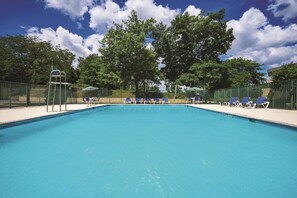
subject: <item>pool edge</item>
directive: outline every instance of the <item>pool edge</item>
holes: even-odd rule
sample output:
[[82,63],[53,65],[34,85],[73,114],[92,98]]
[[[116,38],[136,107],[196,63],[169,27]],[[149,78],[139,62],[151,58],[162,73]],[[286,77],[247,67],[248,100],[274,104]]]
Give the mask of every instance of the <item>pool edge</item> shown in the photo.
[[251,121],[255,121],[260,122],[266,124],[275,125],[281,127],[289,128],[295,130],[297,130],[297,126],[288,124],[289,123],[278,122],[269,120],[265,120],[251,117],[247,116],[234,114],[225,112],[217,111],[215,110],[202,108],[198,106],[193,106],[189,104],[186,104],[185,106],[193,108],[196,108],[202,110],[208,111],[225,115],[228,115],[244,119]]
[[0,130],[3,129],[16,126],[25,124],[38,121],[44,120],[56,117],[65,116],[71,114],[78,113],[80,112],[93,110],[99,108],[107,107],[111,105],[105,104],[103,104],[99,106],[95,106],[82,109],[72,110],[67,111],[49,115],[44,115],[32,118],[25,119],[21,120],[19,120],[3,123],[0,124]]

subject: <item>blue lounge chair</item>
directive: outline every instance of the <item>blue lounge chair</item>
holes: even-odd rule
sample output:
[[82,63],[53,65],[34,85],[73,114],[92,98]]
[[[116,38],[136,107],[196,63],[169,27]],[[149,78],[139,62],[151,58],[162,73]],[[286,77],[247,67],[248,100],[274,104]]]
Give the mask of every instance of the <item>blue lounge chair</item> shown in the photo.
[[267,100],[266,102],[267,98],[265,97],[258,97],[258,99],[254,102],[256,103],[251,103],[250,106],[251,108],[255,108],[257,106],[262,106],[264,108],[268,108],[269,104],[269,103]]
[[237,107],[241,107],[239,106],[244,107],[247,106],[245,107],[251,106],[249,105],[253,102],[251,100],[250,102],[250,97],[244,97],[241,102],[240,101],[237,105]]
[[159,98],[154,98],[154,104],[159,104],[160,102]]
[[83,102],[89,106],[91,104],[91,100],[90,97],[83,97]]
[[229,101],[227,102],[222,103],[225,104],[228,106],[235,105],[235,107],[238,103],[238,98],[236,97],[231,97]]
[[169,104],[169,102],[168,98],[163,98],[162,101],[163,104]]
[[125,104],[131,104],[132,102],[131,98],[126,98],[124,101]]
[[145,104],[150,104],[151,103],[151,99],[149,98],[145,98],[144,103]]
[[135,104],[141,104],[142,103],[142,99],[140,98],[135,98]]
[[200,102],[198,101],[202,101],[201,100],[200,96],[195,96],[194,98],[194,102],[193,100],[194,104],[198,104]]

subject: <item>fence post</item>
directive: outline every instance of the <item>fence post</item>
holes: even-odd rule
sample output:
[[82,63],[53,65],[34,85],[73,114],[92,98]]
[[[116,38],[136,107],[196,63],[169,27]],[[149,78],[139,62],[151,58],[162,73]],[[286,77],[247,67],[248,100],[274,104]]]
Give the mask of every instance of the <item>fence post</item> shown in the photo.
[[290,91],[291,99],[291,110],[293,110],[294,104],[293,96],[294,96],[293,90],[294,88],[294,83],[293,82],[295,81],[291,80],[291,87]]
[[12,98],[11,99],[12,95],[11,97],[12,93],[12,87],[11,82],[9,82],[10,86],[9,84],[9,97],[10,103],[9,108],[13,107],[12,106],[12,100],[11,102]]
[[28,93],[28,84],[26,84],[26,107],[28,107],[28,96],[29,98]]
[[38,97],[39,101],[39,105],[40,107],[40,102],[41,92],[40,85],[38,85],[38,94],[39,92]]

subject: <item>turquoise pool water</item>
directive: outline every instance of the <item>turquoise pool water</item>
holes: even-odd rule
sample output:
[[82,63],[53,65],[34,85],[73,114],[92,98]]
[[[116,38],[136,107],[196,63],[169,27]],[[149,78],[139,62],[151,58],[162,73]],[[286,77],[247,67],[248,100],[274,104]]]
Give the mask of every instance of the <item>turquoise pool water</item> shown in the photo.
[[110,106],[26,124],[0,130],[0,198],[32,198],[36,197],[49,198],[74,198],[78,197],[111,198],[189,198],[203,197],[252,198],[297,197],[297,134],[296,130],[248,120],[184,106],[159,105],[153,106],[128,105],[126,106]]

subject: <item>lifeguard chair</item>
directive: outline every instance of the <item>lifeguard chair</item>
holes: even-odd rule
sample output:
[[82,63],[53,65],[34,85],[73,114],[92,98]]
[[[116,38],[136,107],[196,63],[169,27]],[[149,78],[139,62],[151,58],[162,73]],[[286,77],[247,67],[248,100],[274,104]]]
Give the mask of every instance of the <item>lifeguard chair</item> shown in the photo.
[[59,111],[62,111],[62,86],[64,86],[64,100],[65,110],[67,110],[67,86],[70,85],[71,85],[71,83],[67,83],[67,74],[63,71],[58,70],[57,66],[53,66],[50,75],[50,77],[48,85],[48,90],[47,105],[46,110],[48,113],[48,107],[50,103],[49,103],[51,99],[51,88],[53,85],[54,91],[53,89],[52,104],[52,111],[54,111],[54,108],[56,96],[57,87],[58,85],[59,91]]

